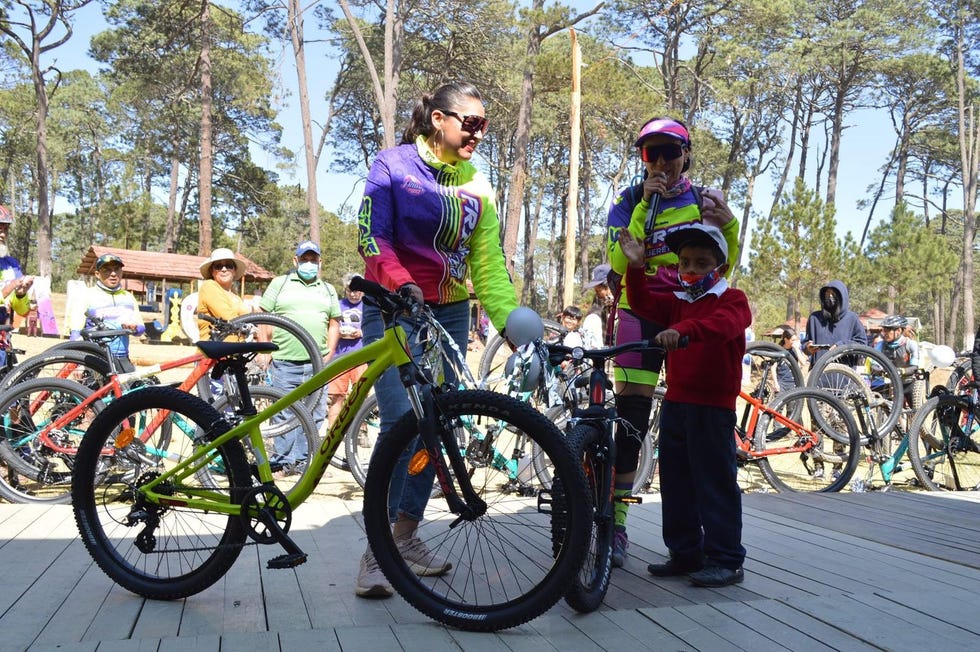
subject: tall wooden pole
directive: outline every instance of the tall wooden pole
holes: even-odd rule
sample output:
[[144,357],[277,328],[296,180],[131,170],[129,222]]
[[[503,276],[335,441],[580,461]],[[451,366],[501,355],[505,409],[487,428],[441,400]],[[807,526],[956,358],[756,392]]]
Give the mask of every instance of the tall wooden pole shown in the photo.
[[575,30],[570,28],[572,59],[570,118],[569,177],[565,231],[564,287],[562,308],[573,303],[576,287],[574,279],[576,256],[576,228],[578,221],[578,177],[581,121],[580,117],[581,95],[580,83],[581,63],[581,54]]

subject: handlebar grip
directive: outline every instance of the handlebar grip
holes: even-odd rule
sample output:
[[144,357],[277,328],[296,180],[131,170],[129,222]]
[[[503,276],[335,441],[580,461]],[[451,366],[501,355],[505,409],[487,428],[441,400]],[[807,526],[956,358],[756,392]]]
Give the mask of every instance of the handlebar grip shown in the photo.
[[678,343],[678,348],[687,348],[689,344],[689,337],[687,336],[683,336],[679,338]]
[[376,282],[370,281],[359,275],[354,275],[350,281],[349,286],[352,291],[359,291],[369,296],[376,297],[384,296],[389,294],[388,290]]

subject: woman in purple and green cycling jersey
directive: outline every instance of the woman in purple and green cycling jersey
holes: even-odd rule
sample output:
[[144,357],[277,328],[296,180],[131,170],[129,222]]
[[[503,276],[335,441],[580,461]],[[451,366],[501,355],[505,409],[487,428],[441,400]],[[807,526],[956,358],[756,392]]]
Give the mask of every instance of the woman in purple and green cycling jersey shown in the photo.
[[[607,227],[609,260],[615,273],[624,277],[629,263],[619,244],[619,234],[625,228],[645,245],[645,284],[654,291],[684,291],[680,284],[685,282],[677,273],[677,257],[666,245],[665,236],[672,231],[699,222],[720,228],[728,246],[728,269],[734,268],[738,258],[738,223],[718,190],[696,190],[685,174],[691,164],[691,142],[689,130],[682,121],[666,117],[655,117],[643,125],[635,142],[644,165],[643,180],[618,194],[609,210]],[[662,356],[644,352],[623,354],[615,359],[616,407],[621,419],[616,434],[616,495],[622,497],[632,493],[641,442],[647,431],[654,392],[663,362]],[[626,293],[616,287],[619,298],[616,313],[615,344],[653,338],[662,328],[638,316],[630,310]],[[615,505],[616,530],[612,560],[613,566],[623,566],[628,555],[628,539],[625,531],[629,503],[617,501]]]
[[[405,290],[427,304],[461,349],[466,350],[469,327],[469,294],[465,282],[469,275],[476,294],[497,330],[503,330],[508,314],[518,305],[499,241],[499,224],[492,185],[469,161],[489,126],[481,96],[475,87],[465,82],[450,82],[415,102],[410,124],[399,146],[382,151],[371,166],[359,215],[359,251],[365,262],[365,277],[392,290]],[[432,477],[422,475],[406,477],[399,504],[389,505],[395,537],[404,559],[420,574],[441,575],[452,567],[446,560],[437,558],[415,534],[432,488]],[[389,369],[375,384],[381,418],[381,438],[410,407],[396,370]],[[369,549],[362,555],[355,591],[361,597],[389,597],[393,592]],[[364,305],[362,334],[364,345],[383,338],[383,325],[376,306]]]

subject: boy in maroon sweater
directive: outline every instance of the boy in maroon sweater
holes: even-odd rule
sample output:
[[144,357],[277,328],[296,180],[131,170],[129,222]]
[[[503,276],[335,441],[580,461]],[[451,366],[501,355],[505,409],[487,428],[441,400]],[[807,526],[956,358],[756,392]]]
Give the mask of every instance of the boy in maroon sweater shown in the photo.
[[[735,405],[741,382],[741,361],[745,351],[745,329],[752,321],[746,294],[728,286],[724,276],[728,254],[726,240],[716,227],[693,223],[666,234],[666,245],[677,255],[680,286],[675,292],[651,292],[644,281],[642,243],[624,230],[619,241],[630,264],[626,275],[629,305],[640,316],[667,327],[654,340],[671,352],[667,357],[667,389],[661,410],[659,455],[664,541],[671,555],[665,563],[648,565],[649,573],[660,577],[686,575],[695,586],[719,587],[742,582],[745,550],[741,543],[742,514],[734,445]],[[687,348],[677,348],[682,336],[688,339]]]

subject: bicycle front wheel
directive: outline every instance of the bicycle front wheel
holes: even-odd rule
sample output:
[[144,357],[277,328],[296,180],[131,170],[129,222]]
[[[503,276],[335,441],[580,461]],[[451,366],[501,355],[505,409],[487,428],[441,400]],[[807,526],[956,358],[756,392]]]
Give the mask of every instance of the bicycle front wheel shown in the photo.
[[40,503],[57,504],[70,502],[70,485],[78,447],[88,426],[102,408],[102,401],[94,401],[74,415],[68,415],[94,393],[83,385],[69,380],[45,378],[24,381],[0,395],[0,417],[2,425],[0,440],[0,455],[8,468],[0,476],[0,495],[14,503]]
[[247,537],[245,526],[241,518],[181,505],[182,500],[205,496],[213,500],[226,500],[234,505],[252,484],[246,457],[238,441],[229,442],[204,457],[199,464],[155,488],[157,492],[173,497],[167,505],[151,503],[140,488],[194,453],[195,447],[227,432],[228,425],[218,412],[199,398],[171,387],[153,386],[131,392],[110,403],[92,423],[78,451],[72,485],[73,510],[82,541],[97,564],[115,582],[134,593],[152,599],[179,599],[198,593],[218,581],[233,566]]
[[980,423],[975,412],[971,409],[969,397],[961,395],[947,395],[930,398],[917,412],[909,433],[909,447],[908,454],[916,477],[922,486],[932,491],[980,491]]
[[[469,479],[480,500],[468,506],[475,511],[463,516],[452,513],[444,497],[428,499],[423,518],[411,539],[395,541],[388,517],[389,500],[397,504],[404,484],[421,483],[413,489],[428,495],[436,467],[420,443],[418,422],[410,413],[379,441],[366,482],[363,514],[369,542],[380,567],[395,589],[419,611],[445,624],[471,631],[493,631],[526,623],[551,607],[564,595],[583,561],[592,507],[581,466],[574,459],[560,432],[536,410],[515,399],[487,391],[461,391],[435,395],[436,418],[446,442],[481,440],[485,454],[462,456],[463,466],[447,479],[458,486],[460,470]],[[542,454],[550,456],[554,478],[560,478],[568,496],[564,532],[552,549],[553,514],[547,492],[530,491],[527,485],[513,482],[514,465],[507,455],[522,437],[538,443]],[[399,458],[408,463],[411,475],[407,482]]]
[[111,369],[108,360],[103,356],[84,350],[59,349],[53,353],[45,352],[31,357],[17,365],[13,370],[4,377],[1,389],[7,390],[25,381],[38,378],[52,378],[73,380],[93,390],[98,389],[110,381]]
[[826,391],[809,388],[796,388],[779,394],[775,400],[763,407],[754,435],[754,446],[749,458],[755,460],[768,483],[779,492],[834,492],[846,487],[858,466],[861,446],[859,429],[850,410],[842,401]]
[[[575,610],[581,612],[593,612],[600,606],[608,590],[612,566],[612,547],[615,527],[612,487],[613,462],[607,436],[600,427],[590,424],[580,424],[567,433],[567,439],[574,456],[581,463],[594,507],[585,560],[565,596],[566,602]],[[555,514],[562,514],[567,507],[567,500],[562,482],[558,478],[552,487]],[[557,542],[562,539],[560,526],[555,531]]]

